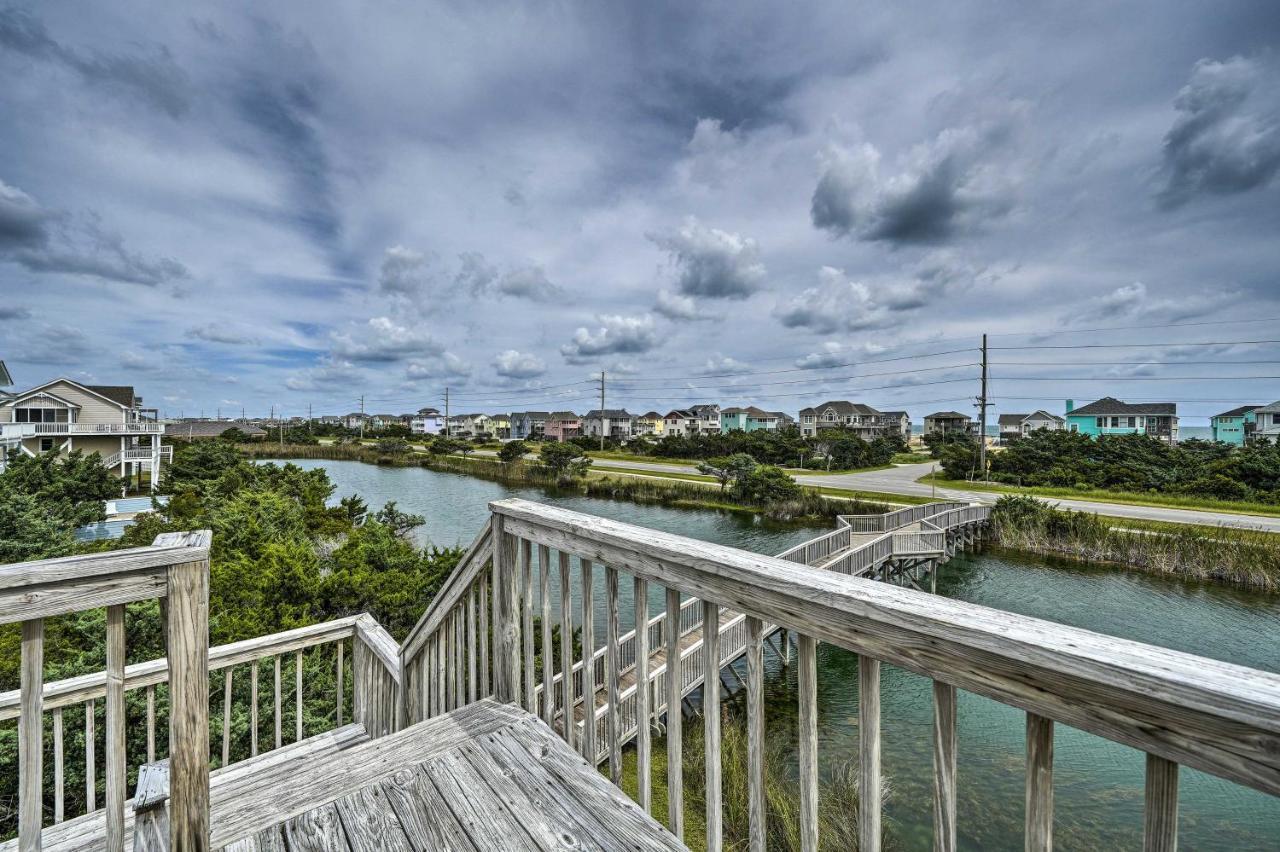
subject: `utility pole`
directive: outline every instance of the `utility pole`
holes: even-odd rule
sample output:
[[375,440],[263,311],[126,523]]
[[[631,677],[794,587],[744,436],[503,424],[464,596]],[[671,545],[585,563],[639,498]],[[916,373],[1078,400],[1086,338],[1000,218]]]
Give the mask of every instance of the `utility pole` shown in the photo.
[[312,406],[309,402],[308,407],[308,434],[310,434],[312,430]]
[[360,398],[360,412],[359,435],[361,441],[363,440],[364,434],[364,428],[365,418],[364,414],[365,410],[365,398],[363,394]]
[[605,410],[605,390],[606,374],[602,369],[600,381],[600,450],[603,452],[605,444],[605,434],[607,420]]
[[986,435],[988,396],[988,356],[987,335],[985,332],[982,336],[981,355],[981,394],[978,400],[980,412],[979,457],[979,465],[983,481],[987,480],[986,449]]
[[284,427],[283,409],[282,409],[281,417],[280,421],[278,425],[279,435],[279,444],[282,451],[284,447],[283,433]]
[[449,388],[446,386],[444,395],[445,407],[445,432],[446,438],[451,438],[450,404],[449,393]]

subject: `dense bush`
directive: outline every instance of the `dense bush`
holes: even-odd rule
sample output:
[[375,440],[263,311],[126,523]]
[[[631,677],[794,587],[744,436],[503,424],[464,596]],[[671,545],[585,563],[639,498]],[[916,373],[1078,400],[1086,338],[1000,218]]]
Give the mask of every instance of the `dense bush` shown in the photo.
[[821,458],[814,466],[831,469],[847,469],[888,464],[894,454],[906,449],[905,443],[898,437],[879,437],[869,442],[844,429],[823,430],[814,438],[803,438],[797,428],[772,431],[762,430],[750,432],[736,430],[731,432],[683,436],[667,435],[660,439],[628,444],[628,450],[639,446],[644,453],[665,458],[708,459],[745,453],[761,463],[777,465],[800,465],[803,459]]
[[[1079,487],[1129,491],[1149,491],[1229,500],[1280,501],[1280,446],[1261,444],[1235,448],[1222,444],[1190,439],[1175,445],[1144,435],[1111,435],[1093,438],[1079,433],[1041,430],[1027,435],[1000,452],[989,454],[991,480],[1031,486]],[[949,477],[962,473],[948,465],[944,457],[943,465]]]

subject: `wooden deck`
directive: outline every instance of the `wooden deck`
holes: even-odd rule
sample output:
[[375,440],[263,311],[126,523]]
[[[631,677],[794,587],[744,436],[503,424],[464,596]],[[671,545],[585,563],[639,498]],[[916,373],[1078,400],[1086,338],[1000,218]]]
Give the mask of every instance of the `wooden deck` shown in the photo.
[[480,723],[485,730],[440,747],[438,720],[448,725],[453,713],[412,727],[390,738],[419,745],[412,763],[389,769],[387,774],[286,820],[271,825],[224,847],[224,852],[278,852],[405,850],[680,850],[686,848],[574,752],[537,718],[486,700],[472,709],[470,723]]
[[[368,850],[543,850],[548,849],[683,850],[684,846],[537,719],[519,708],[487,699],[381,738],[369,740],[356,725],[315,737],[214,773],[210,785],[210,848],[236,852],[311,852],[364,852]],[[45,828],[43,850],[105,850],[104,811],[99,811]],[[134,849],[132,804],[126,804],[125,849]],[[0,852],[17,850],[16,839],[0,845]]]

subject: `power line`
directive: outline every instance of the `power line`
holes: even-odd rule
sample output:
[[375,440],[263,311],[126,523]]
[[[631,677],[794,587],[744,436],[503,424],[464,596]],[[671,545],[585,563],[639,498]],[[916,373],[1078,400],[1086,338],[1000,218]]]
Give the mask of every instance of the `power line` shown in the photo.
[[1280,380],[1280,376],[1226,376],[1215,375],[1211,376],[1136,376],[1048,377],[1003,376],[992,378],[1004,381],[1057,381],[1061,382],[1088,381],[1122,382],[1133,381],[1223,381],[1246,380]]
[[[978,362],[908,370],[890,371],[860,374],[849,376],[831,376],[789,380],[774,382],[752,382],[750,387],[839,382],[870,377],[911,374],[978,367]],[[643,386],[633,385],[630,380],[621,380],[615,384],[623,384],[623,390],[636,391],[665,390],[716,389],[735,386],[723,383],[708,385],[683,385]],[[748,374],[736,374],[735,378],[745,378]]]
[[1203,346],[1263,345],[1280,343],[1280,340],[1269,339],[1267,340],[1221,341],[1169,343],[1082,344],[1004,346],[991,348],[995,350],[1031,350],[1046,349],[1051,350],[1074,349],[1146,348],[1163,348]]
[[1280,317],[1265,317],[1267,318],[1203,321],[1141,325],[1100,327],[1088,329],[1069,328],[1060,331],[1044,332],[1011,332],[991,334],[990,337],[1008,337],[1038,335],[1049,336],[1058,336],[1066,334],[1090,333],[1119,330],[1145,330],[1214,325],[1243,324],[1262,322],[1280,322]]

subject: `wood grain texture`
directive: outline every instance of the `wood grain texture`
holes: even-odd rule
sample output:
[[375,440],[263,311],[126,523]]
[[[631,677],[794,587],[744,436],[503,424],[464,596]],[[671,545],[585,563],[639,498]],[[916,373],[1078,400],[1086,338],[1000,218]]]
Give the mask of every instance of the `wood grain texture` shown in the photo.
[[[295,742],[300,741],[303,737],[303,654],[298,650],[295,654],[295,683],[294,687],[295,697]],[[396,669],[399,670],[399,660],[397,656]]]
[[460,852],[479,852],[440,794],[427,778],[415,768],[400,769],[380,783],[380,789],[386,797],[415,849],[425,852],[456,850]]
[[813,570],[781,560],[514,498],[490,504],[515,533],[584,558],[627,566],[628,571],[827,642],[1165,758],[1280,796],[1280,753],[1260,745],[1280,737],[1280,676],[890,585]]
[[273,681],[273,712],[274,734],[274,748],[279,748],[283,745],[282,738],[282,678],[281,659],[279,655],[275,655],[272,659]]
[[351,848],[346,839],[338,814],[336,804],[331,803],[307,812],[286,822],[284,826],[284,835],[290,852],[350,852]]
[[479,616],[479,684],[478,697],[483,698],[492,694],[490,675],[490,626],[489,622],[490,604],[490,588],[488,578],[483,574],[480,581]]
[[[721,773],[721,712],[719,672],[720,668],[719,631],[714,629],[703,629],[704,659],[704,673],[703,696],[706,823],[706,845],[709,850],[721,850],[723,839]],[[703,600],[703,625],[719,625],[719,605],[713,602]]]
[[54,789],[54,823],[61,823],[65,817],[65,792],[64,788],[65,776],[64,731],[63,712],[60,708],[52,712],[53,726]]
[[171,849],[201,852],[209,848],[209,838],[208,607],[208,562],[192,562],[170,566],[168,584],[168,648],[170,696],[170,762],[171,784],[169,808]]
[[1178,844],[1178,792],[1179,768],[1177,764],[1153,755],[1147,755],[1146,760],[1144,825],[1144,852],[1175,852]]
[[146,690],[146,748],[147,762],[154,762],[156,758],[155,746],[156,726],[156,691],[154,685],[147,685]]
[[560,586],[560,620],[561,634],[560,639],[562,668],[561,687],[562,691],[561,704],[563,709],[562,718],[562,736],[571,749],[575,742],[574,734],[573,713],[575,695],[571,673],[573,666],[573,629],[570,560],[569,554],[557,553],[558,559]]
[[97,810],[96,797],[95,710],[93,701],[87,701],[84,706],[85,714],[85,781],[86,809],[87,813],[93,813]]
[[550,726],[554,725],[556,698],[554,688],[554,658],[555,654],[551,614],[550,585],[551,564],[550,549],[540,545],[538,553],[541,613],[541,657],[542,669],[541,714],[544,721]]
[[258,714],[259,708],[259,663],[256,659],[250,667],[250,755],[255,757],[258,753],[258,744],[259,722]]
[[533,626],[533,607],[531,567],[532,542],[522,539],[520,546],[520,585],[519,608],[521,623],[522,653],[522,687],[523,703],[526,710],[533,714],[537,713],[535,686],[535,671],[534,650],[535,640]]
[[636,747],[637,759],[637,802],[645,813],[651,813],[651,738],[650,677],[649,670],[650,656],[648,623],[649,618],[648,583],[644,578],[635,576],[633,591],[635,610],[634,624],[638,626],[635,632],[635,710],[637,725]]
[[122,852],[124,845],[124,828],[127,760],[125,737],[124,671],[126,657],[125,608],[122,604],[106,608],[106,642],[105,749],[106,755],[105,798],[107,842],[108,852]]
[[859,658],[859,759],[860,763],[859,822],[860,852],[875,852],[881,848],[882,824],[881,708],[880,691],[880,661],[862,654]]
[[[748,840],[750,852],[764,852],[766,839],[766,811],[764,769],[765,739],[765,711],[763,697],[764,667],[763,660],[763,624],[759,619],[748,617],[747,622],[747,647],[746,651],[747,673],[746,695],[747,715],[747,764],[749,833]],[[804,724],[802,720],[800,736],[802,755],[804,746]],[[802,765],[800,774],[802,785],[806,776]],[[801,689],[801,711],[803,715],[804,695]]]
[[1029,852],[1049,852],[1053,846],[1053,720],[1028,712],[1026,716],[1025,836],[1025,849]]
[[606,658],[605,679],[607,712],[606,721],[609,773],[614,784],[621,785],[621,729],[619,691],[621,674],[619,640],[620,631],[619,620],[619,581],[617,569],[606,564],[605,569],[606,592]]
[[402,646],[405,659],[412,659],[418,656],[425,641],[438,630],[444,616],[451,612],[474,581],[487,567],[491,568],[495,542],[497,538],[492,520],[487,520],[459,563],[449,575],[433,602],[411,630]]
[[957,696],[955,687],[935,681],[933,687],[934,716],[933,721],[933,812],[934,852],[955,852],[957,845],[956,803],[957,799],[956,773],[957,769]]
[[[800,805],[799,821],[801,848],[804,852],[816,852],[818,845],[818,814],[819,806],[817,724],[817,679],[816,642],[811,636],[800,634],[797,643],[798,699],[799,703],[798,734]],[[861,731],[864,723],[860,717],[859,727]]]
[[43,778],[43,664],[44,623],[41,618],[23,621],[21,628],[20,684],[22,711],[19,721],[18,744],[19,748],[18,765],[19,800],[18,823],[18,845],[21,852],[39,852],[41,847]]
[[495,628],[497,639],[497,658],[495,666],[495,697],[498,701],[520,703],[519,671],[520,667],[519,626],[516,610],[516,603],[518,595],[518,540],[505,532],[505,518],[493,517],[495,547],[494,554],[494,583],[498,608],[495,618]]
[[[232,705],[233,679],[234,669],[226,669],[224,673],[224,680],[222,734],[221,766],[227,766],[230,762],[231,713]],[[153,754],[148,756],[153,759]]]
[[584,559],[579,561],[581,566],[581,594],[582,616],[581,642],[582,648],[582,684],[583,704],[587,710],[583,727],[582,748],[581,752],[593,766],[599,750],[596,741],[596,726],[594,722],[594,709],[597,703],[597,691],[594,674],[595,642],[594,617],[594,595],[593,564],[590,560]]
[[681,685],[680,670],[681,652],[679,623],[681,608],[680,593],[678,589],[668,586],[666,592],[666,616],[668,628],[666,632],[666,696],[668,827],[677,838],[683,839],[683,789]]
[[335,803],[338,817],[351,852],[410,852],[413,848],[388,799],[375,784],[340,798]]

